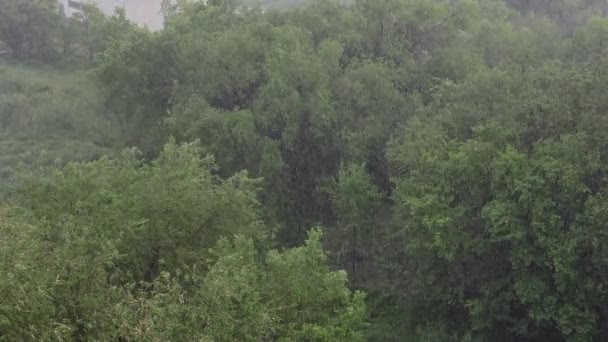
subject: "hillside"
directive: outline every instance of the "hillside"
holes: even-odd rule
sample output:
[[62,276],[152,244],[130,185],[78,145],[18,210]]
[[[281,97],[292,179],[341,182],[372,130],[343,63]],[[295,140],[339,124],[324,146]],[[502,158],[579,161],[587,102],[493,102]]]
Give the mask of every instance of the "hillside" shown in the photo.
[[0,182],[4,187],[13,180],[19,168],[21,173],[29,167],[74,161],[93,160],[111,152],[118,144],[120,137],[118,127],[104,111],[104,98],[88,74],[83,71],[60,71],[45,67],[27,67],[5,62],[0,64]]

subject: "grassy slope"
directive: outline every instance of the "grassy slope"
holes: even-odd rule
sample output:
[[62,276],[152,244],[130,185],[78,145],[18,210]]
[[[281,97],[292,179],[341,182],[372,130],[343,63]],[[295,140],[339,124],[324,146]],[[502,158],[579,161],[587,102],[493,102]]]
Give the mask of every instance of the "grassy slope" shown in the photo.
[[6,186],[16,176],[18,167],[44,163],[67,162],[77,160],[91,160],[110,152],[118,145],[117,130],[103,110],[103,100],[98,90],[83,71],[62,71],[46,68],[24,67],[12,64],[0,63],[0,186]]

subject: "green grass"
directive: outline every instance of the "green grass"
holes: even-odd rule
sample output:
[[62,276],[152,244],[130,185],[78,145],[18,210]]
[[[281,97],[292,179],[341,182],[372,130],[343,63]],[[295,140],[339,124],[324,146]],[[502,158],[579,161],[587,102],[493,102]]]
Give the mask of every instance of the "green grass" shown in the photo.
[[104,111],[104,100],[96,86],[84,71],[74,70],[70,71],[53,69],[48,67],[27,67],[6,63],[0,63],[0,182],[2,186],[12,182],[21,168],[37,164],[62,163],[73,161],[95,159],[104,154],[109,153],[121,145],[117,127]]

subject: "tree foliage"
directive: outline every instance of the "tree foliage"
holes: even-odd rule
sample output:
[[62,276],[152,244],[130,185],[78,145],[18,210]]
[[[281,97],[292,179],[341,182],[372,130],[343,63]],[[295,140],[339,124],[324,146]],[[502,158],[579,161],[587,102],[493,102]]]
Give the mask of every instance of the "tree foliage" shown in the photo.
[[103,159],[89,163],[73,163],[59,169],[46,168],[29,180],[14,201],[17,208],[4,207],[1,211],[2,242],[0,248],[3,277],[0,287],[4,300],[0,309],[3,340],[38,339],[173,339],[236,339],[255,340],[267,338],[331,340],[340,339],[357,339],[364,312],[363,294],[353,294],[346,286],[346,273],[330,271],[320,243],[320,231],[312,232],[306,246],[282,252],[266,252],[271,232],[258,220],[255,181],[240,173],[224,181],[212,175],[213,161],[209,158],[201,158],[197,146],[169,144],[151,165],[142,165],[129,150],[119,159]]
[[56,48],[54,38],[61,26],[58,3],[54,0],[7,0],[0,3],[0,40],[4,41],[11,49],[15,56],[20,59],[38,58],[49,61],[56,56]]

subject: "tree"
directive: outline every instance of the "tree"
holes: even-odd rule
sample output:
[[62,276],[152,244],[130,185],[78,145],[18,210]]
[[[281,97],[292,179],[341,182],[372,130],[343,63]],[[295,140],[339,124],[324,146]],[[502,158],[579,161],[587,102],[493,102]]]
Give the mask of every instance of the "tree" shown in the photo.
[[347,289],[346,272],[331,271],[320,243],[321,233],[317,230],[311,233],[305,246],[283,251],[264,252],[265,248],[242,235],[221,239],[213,249],[206,268],[180,266],[171,273],[163,271],[151,282],[135,282],[118,285],[114,282],[115,260],[121,256],[114,249],[118,240],[110,235],[100,236],[100,227],[85,228],[75,220],[64,221],[61,232],[42,221],[32,220],[22,209],[4,208],[0,211],[0,230],[9,240],[0,241],[1,269],[6,276],[0,280],[0,292],[5,298],[0,306],[0,339],[12,340],[29,338],[46,339],[152,339],[219,340],[230,339],[249,340],[272,339],[284,340],[355,341],[362,340],[361,331],[365,315],[364,294]]
[[56,224],[57,234],[61,234],[61,217],[72,219],[75,225],[94,228],[92,233],[111,241],[117,237],[114,247],[122,256],[112,262],[112,278],[121,283],[128,281],[152,281],[165,269],[171,270],[184,266],[194,266],[204,261],[208,250],[223,235],[241,232],[262,241],[266,233],[258,217],[258,204],[255,198],[255,181],[247,178],[245,173],[240,173],[222,182],[211,174],[214,166],[211,157],[201,158],[199,148],[194,144],[181,145],[169,144],[152,164],[144,165],[132,152],[117,160],[103,159],[90,163],[72,164],[53,172],[49,178],[31,179],[23,197],[37,216],[50,220],[51,225]]
[[[268,81],[261,90],[254,106],[255,112],[259,114],[258,125],[262,134],[278,144],[283,162],[279,191],[272,205],[285,208],[280,214],[283,221],[290,231],[285,231],[284,239],[290,244],[296,244],[304,238],[306,230],[316,224],[327,223],[332,219],[327,196],[322,192],[322,183],[337,171],[340,159],[342,145],[337,134],[337,115],[331,99],[330,76],[339,58],[339,50],[332,49],[327,55],[322,55],[325,51],[315,51],[309,34],[297,28],[290,28],[283,30],[275,30],[276,37],[265,66],[268,71]],[[326,45],[326,49],[331,49],[332,45]]]
[[[604,82],[604,76],[590,76],[591,70],[565,70],[560,64],[546,63],[543,68],[522,73],[495,71],[459,85],[450,84],[436,95],[441,100],[431,105],[414,119],[390,152],[394,174],[400,174],[394,196],[396,204],[394,222],[403,235],[403,248],[408,257],[404,261],[411,299],[422,298],[420,312],[428,312],[426,319],[439,325],[447,321],[458,335],[486,339],[497,337],[569,340],[590,340],[605,337],[604,310],[597,300],[605,295],[599,279],[592,275],[600,265],[603,253],[589,243],[587,229],[591,229],[596,205],[601,206],[605,161],[597,140],[603,133],[585,128],[600,107],[583,89],[594,89]],[[604,235],[592,233],[597,243]]]
[[[273,251],[261,256],[252,241],[242,236],[222,239],[213,250],[213,263],[207,274],[190,273],[173,275],[165,273],[155,284],[153,292],[138,300],[133,324],[142,330],[125,327],[133,337],[168,339],[178,337],[189,340],[279,340],[354,341],[362,340],[361,331],[365,310],[363,293],[350,291],[347,287],[346,273],[331,271],[326,264],[326,258],[320,244],[321,232],[316,230],[310,234],[305,246],[290,249],[283,252]],[[187,288],[181,286],[186,278]]]
[[56,40],[61,25],[58,4],[55,0],[7,0],[0,3],[0,40],[4,41],[11,48],[12,52],[18,59],[27,60],[40,60],[48,62],[57,57],[58,53],[58,48]]
[[383,237],[382,224],[386,214],[382,212],[384,195],[373,183],[366,170],[365,164],[352,164],[341,168],[336,181],[330,191],[332,196],[332,205],[338,217],[338,223],[331,239],[339,245],[331,249],[336,251],[335,257],[342,261],[341,264],[350,271],[350,275],[353,285],[358,286],[367,278],[377,277],[376,272],[379,272],[379,262],[373,258],[379,254],[376,249]]
[[[162,33],[152,33],[143,29],[132,27],[119,41],[113,41],[109,48],[102,54],[94,72],[96,77],[108,100],[108,107],[116,117],[120,124],[124,138],[128,146],[138,146],[145,152],[148,157],[153,157],[161,150],[163,140],[166,136],[161,129],[164,117],[172,104],[174,83],[177,79],[174,60],[173,42],[170,36]],[[124,21],[118,17],[116,21],[125,25]],[[110,23],[108,27],[113,28],[115,24]]]

